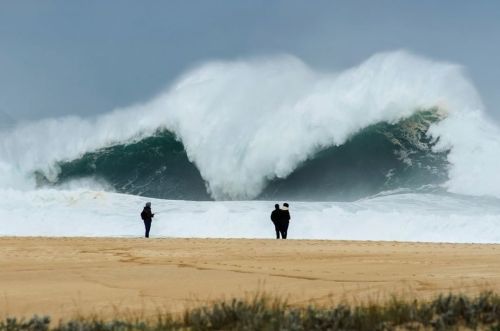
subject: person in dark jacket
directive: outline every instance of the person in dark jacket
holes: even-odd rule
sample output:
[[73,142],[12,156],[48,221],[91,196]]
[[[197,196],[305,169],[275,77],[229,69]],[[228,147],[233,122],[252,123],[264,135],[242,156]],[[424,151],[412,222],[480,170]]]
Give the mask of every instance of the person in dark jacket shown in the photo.
[[149,238],[149,234],[153,216],[154,218],[154,215],[151,210],[151,202],[147,202],[142,212],[141,213],[141,217],[144,222],[145,228],[145,237],[148,238]]
[[270,217],[271,217],[271,220],[275,227],[276,237],[276,239],[280,239],[280,229],[279,225],[280,219],[280,209],[279,204],[275,204],[275,210],[273,210]]
[[280,210],[279,216],[280,214],[279,223],[279,227],[281,234],[282,239],[287,239],[287,233],[290,219],[291,219],[289,211],[289,205],[288,203],[284,203],[282,208]]

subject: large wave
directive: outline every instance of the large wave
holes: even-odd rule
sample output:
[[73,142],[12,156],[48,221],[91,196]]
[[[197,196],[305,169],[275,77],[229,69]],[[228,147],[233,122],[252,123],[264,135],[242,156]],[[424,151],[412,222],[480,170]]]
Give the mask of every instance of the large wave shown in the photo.
[[[435,184],[443,182],[447,177],[447,152],[433,152],[432,148],[435,143],[426,135],[430,125],[442,119],[444,115],[436,109],[421,111],[395,124],[381,123],[367,127],[356,134],[341,146],[329,147],[319,152],[312,158],[301,165],[285,179],[275,179],[269,182],[265,188],[259,195],[258,199],[292,199],[306,201],[345,200],[353,200],[387,190],[405,188],[415,189],[427,184]],[[57,163],[59,169],[57,178],[51,180],[41,172],[37,173],[38,185],[60,185],[89,178],[105,182],[118,192],[167,199],[204,200],[209,199],[203,179],[194,164],[190,162],[183,146],[172,133],[162,130],[147,138],[128,144],[120,144],[86,153],[78,159]]]
[[[57,183],[87,172],[90,176],[101,175],[116,189],[141,194],[149,194],[161,186],[161,192],[197,192],[199,200],[209,195],[215,199],[249,199],[272,196],[273,192],[300,192],[294,197],[307,198],[307,183],[323,183],[323,195],[333,192],[332,198],[359,194],[340,190],[327,190],[328,186],[342,187],[342,183],[322,180],[321,176],[311,176],[319,170],[330,178],[345,178],[352,165],[338,167],[348,155],[344,150],[357,151],[356,159],[366,162],[356,174],[372,169],[381,170],[385,181],[367,189],[374,192],[392,179],[407,179],[394,186],[406,186],[416,175],[435,176],[431,182],[444,182],[443,186],[450,191],[464,194],[500,196],[500,177],[496,176],[496,162],[500,148],[500,134],[498,128],[487,119],[479,96],[458,65],[432,61],[401,51],[375,55],[357,67],[338,73],[318,73],[296,58],[289,56],[207,63],[185,74],[164,93],[147,103],[122,109],[91,119],[68,117],[23,124],[0,133],[0,188],[31,189],[42,181]],[[373,149],[380,145],[372,139],[392,134],[421,109],[439,109],[447,114],[442,120],[433,121],[420,132],[421,142],[432,150],[416,154],[427,172],[411,172],[411,176],[400,175],[409,167],[371,167],[379,155],[388,152]],[[396,157],[383,159],[411,162],[414,150],[390,147],[389,151],[404,153]],[[164,164],[174,167],[167,177],[162,175]],[[103,166],[85,170],[91,164],[90,158]],[[119,175],[125,170],[135,172],[125,179]],[[177,198],[194,198],[180,194]],[[399,171],[397,177],[389,171]]]

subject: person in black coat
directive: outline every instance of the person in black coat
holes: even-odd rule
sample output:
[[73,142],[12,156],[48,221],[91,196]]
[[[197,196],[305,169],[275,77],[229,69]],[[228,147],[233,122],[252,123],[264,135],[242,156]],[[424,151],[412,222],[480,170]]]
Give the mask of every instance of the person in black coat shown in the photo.
[[151,202],[147,202],[142,212],[141,213],[141,217],[144,222],[145,228],[145,237],[148,238],[149,238],[149,234],[153,216],[154,218],[154,215],[151,210]]
[[290,219],[291,219],[289,211],[289,207],[288,203],[284,203],[282,208],[280,209],[279,218],[279,227],[281,234],[282,239],[287,239],[287,233]]
[[279,204],[275,204],[275,210],[273,210],[270,217],[271,217],[271,220],[275,227],[276,237],[276,239],[280,239],[280,229],[279,225],[280,219],[280,212]]

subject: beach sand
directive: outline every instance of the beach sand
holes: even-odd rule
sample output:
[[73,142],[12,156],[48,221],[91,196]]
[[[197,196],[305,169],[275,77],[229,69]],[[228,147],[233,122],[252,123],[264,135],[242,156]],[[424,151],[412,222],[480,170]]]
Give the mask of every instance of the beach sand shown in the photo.
[[385,300],[394,294],[408,298],[430,298],[439,293],[458,292],[473,294],[486,290],[500,290],[500,245],[339,241],[289,240],[203,239],[48,238],[5,237],[0,239],[0,311],[4,316],[29,317],[35,314],[46,314],[57,320],[61,318],[66,319],[80,315],[96,314],[106,318],[121,314],[151,316],[160,311],[181,312],[186,308],[203,305],[214,300],[236,297],[250,297],[259,292],[286,299],[292,305],[329,304],[344,301],[355,303],[367,300]]

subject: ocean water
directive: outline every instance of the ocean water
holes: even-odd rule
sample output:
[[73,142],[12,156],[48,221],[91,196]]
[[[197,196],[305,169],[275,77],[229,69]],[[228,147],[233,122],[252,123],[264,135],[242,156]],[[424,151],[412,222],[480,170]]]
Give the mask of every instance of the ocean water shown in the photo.
[[269,215],[275,202],[290,202],[292,207],[291,238],[391,240],[467,242],[500,242],[500,178],[497,174],[500,146],[500,129],[489,117],[477,92],[458,65],[434,61],[402,51],[374,55],[356,67],[340,72],[317,72],[292,55],[206,63],[187,72],[161,94],[149,101],[92,118],[66,117],[0,126],[0,235],[87,236],[141,236],[142,226],[139,214],[145,201],[152,201],[157,214],[152,230],[153,236],[273,238]]
[[[153,221],[151,237],[241,238],[274,238],[274,227],[269,218],[275,202],[263,201],[186,201],[153,199],[137,196],[99,191],[79,190],[64,191],[56,190],[39,190],[26,193],[15,191],[0,194],[0,226],[2,235],[13,236],[60,236],[143,237],[144,227],[139,215],[145,202],[151,201],[153,210],[156,214]],[[402,193],[385,195],[351,202],[290,202],[292,219],[289,230],[289,239],[385,240],[408,241],[500,243],[498,227],[500,208],[497,200],[471,199],[458,196],[440,196],[429,194]]]

